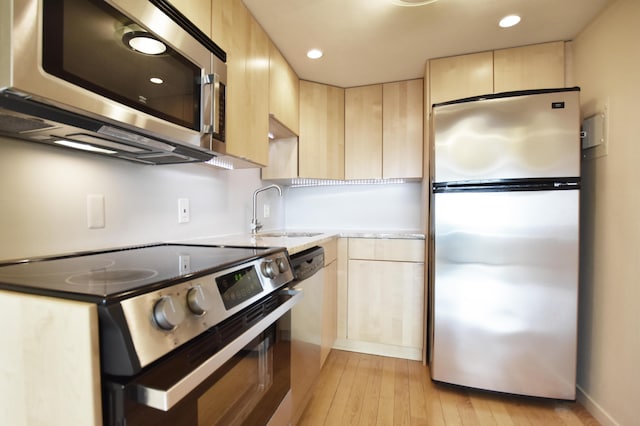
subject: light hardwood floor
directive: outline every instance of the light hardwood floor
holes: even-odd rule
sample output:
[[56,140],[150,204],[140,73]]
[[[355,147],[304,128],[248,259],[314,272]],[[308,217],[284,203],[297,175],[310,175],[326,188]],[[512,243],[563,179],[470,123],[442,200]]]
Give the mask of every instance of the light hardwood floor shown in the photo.
[[427,368],[421,362],[356,353],[332,350],[323,369],[313,396],[299,422],[300,426],[321,425],[452,425],[598,425],[597,421],[578,403],[537,399],[484,392],[431,382]]

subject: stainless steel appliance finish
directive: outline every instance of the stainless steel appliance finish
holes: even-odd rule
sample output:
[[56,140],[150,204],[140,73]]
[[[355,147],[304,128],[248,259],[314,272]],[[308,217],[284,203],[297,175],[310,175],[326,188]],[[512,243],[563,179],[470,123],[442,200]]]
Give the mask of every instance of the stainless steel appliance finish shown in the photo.
[[[226,54],[165,0],[12,0],[2,2],[0,8],[0,133],[28,140],[51,144],[64,140],[105,155],[148,164],[160,164],[205,161],[225,151]],[[140,34],[162,42],[167,50],[161,54],[145,54],[127,47],[123,44],[131,34]]]
[[303,292],[303,300],[292,309],[292,341],[291,380],[293,423],[297,423],[301,416],[311,396],[320,373],[321,355],[322,321],[322,313],[324,278],[324,249],[320,247],[314,247],[290,256],[295,278],[290,284],[290,288]]
[[[108,376],[103,379],[105,391],[105,425],[145,426],[163,424],[171,425],[200,426],[247,424],[266,424],[275,417],[290,396],[291,355],[290,351],[291,309],[303,295],[293,292],[283,291],[267,298],[211,329],[206,336],[199,337],[168,357],[162,359],[151,367],[132,377]],[[289,420],[290,416],[285,408],[285,418]]]
[[153,245],[8,262],[0,265],[0,288],[4,289],[97,303],[100,329],[100,355],[103,389],[104,423],[110,425],[180,424],[185,425],[233,424],[241,421],[266,423],[290,392],[291,309],[301,298],[301,294],[285,287],[294,277],[285,248],[221,247],[191,244],[157,244]]
[[527,92],[505,96],[488,95],[482,98],[473,98],[465,102],[451,102],[436,106],[434,113],[434,164],[433,183],[512,179],[551,178],[580,176],[580,160],[577,127],[579,128],[579,91]]
[[433,190],[430,216],[432,236],[430,291],[430,369],[433,380],[483,389],[517,394],[564,399],[575,399],[577,323],[580,155],[579,126],[579,89],[519,92],[495,95],[433,106],[434,149]]

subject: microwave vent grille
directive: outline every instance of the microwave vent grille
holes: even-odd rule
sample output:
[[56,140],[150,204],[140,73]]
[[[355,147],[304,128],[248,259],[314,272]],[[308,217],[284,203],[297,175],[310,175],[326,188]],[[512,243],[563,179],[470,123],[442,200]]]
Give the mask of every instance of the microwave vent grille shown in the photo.
[[55,127],[39,119],[27,118],[4,114],[0,114],[0,130],[10,133],[19,134],[53,128]]

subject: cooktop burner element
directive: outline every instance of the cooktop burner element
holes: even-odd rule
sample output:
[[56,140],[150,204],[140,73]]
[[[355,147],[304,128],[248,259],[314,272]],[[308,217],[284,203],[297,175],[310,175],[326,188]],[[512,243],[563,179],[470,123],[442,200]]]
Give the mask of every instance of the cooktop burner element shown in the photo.
[[158,272],[154,270],[142,269],[122,269],[112,270],[105,269],[101,270],[85,272],[69,276],[65,281],[70,284],[89,285],[128,284],[137,282],[143,280],[152,278],[158,275]]

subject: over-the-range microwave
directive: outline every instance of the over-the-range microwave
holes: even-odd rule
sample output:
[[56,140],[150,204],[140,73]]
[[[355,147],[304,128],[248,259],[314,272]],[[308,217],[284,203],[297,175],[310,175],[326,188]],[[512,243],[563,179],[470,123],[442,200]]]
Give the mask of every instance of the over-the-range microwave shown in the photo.
[[162,164],[206,161],[225,152],[226,53],[166,0],[2,0],[0,4],[0,133],[17,138],[84,149],[118,158],[149,164]]

